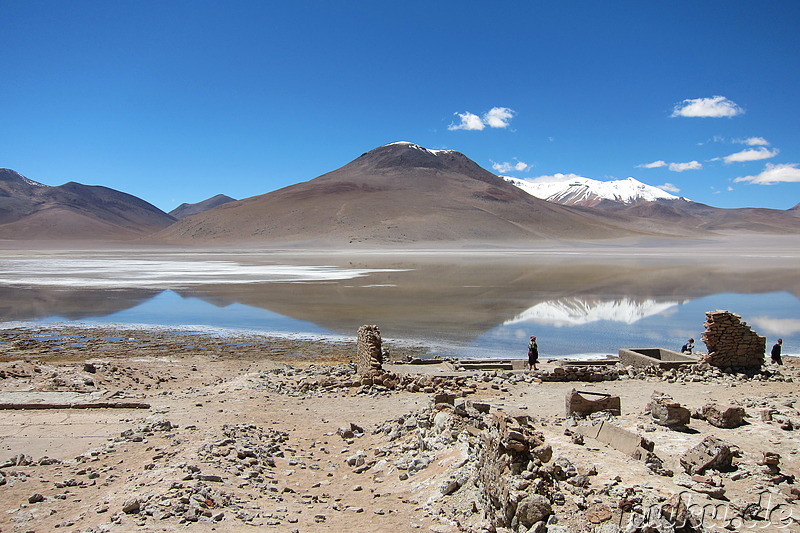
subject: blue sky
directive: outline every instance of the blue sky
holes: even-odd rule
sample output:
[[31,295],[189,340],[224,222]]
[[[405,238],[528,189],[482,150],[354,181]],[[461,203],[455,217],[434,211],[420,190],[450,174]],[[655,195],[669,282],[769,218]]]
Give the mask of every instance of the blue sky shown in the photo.
[[50,186],[72,181],[115,188],[140,197],[167,211],[221,193],[243,199],[321,175],[382,144],[406,139],[429,148],[459,150],[489,170],[525,179],[574,174],[601,180],[633,178],[718,207],[766,207],[786,209],[800,203],[800,1],[765,2],[468,2],[286,1],[68,1],[6,0],[0,3],[0,112],[0,164]]

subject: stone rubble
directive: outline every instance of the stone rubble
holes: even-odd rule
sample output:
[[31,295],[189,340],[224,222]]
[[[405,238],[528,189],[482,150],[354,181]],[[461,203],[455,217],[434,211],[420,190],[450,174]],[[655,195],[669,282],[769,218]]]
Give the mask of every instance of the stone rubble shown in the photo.
[[[80,517],[59,518],[56,528],[94,533],[118,530],[166,530],[182,528],[296,530],[303,515],[323,529],[335,527],[337,516],[390,516],[397,511],[383,502],[381,483],[405,482],[405,489],[416,494],[415,509],[427,524],[412,523],[409,528],[443,532],[510,533],[705,531],[685,493],[668,494],[660,488],[669,482],[706,502],[728,497],[735,483],[751,482],[753,494],[765,491],[791,506],[800,496],[793,484],[794,455],[775,452],[768,441],[760,455],[744,454],[723,439],[695,436],[669,430],[688,424],[687,409],[667,395],[653,391],[649,416],[612,409],[566,417],[521,414],[512,397],[546,382],[577,378],[584,382],[634,380],[644,388],[656,383],[719,383],[731,388],[746,382],[790,382],[797,374],[787,369],[765,369],[730,372],[708,364],[670,370],[633,368],[617,365],[599,368],[559,367],[550,372],[492,371],[445,375],[402,374],[371,367],[362,374],[354,364],[294,366],[284,365],[242,376],[235,387],[213,393],[229,399],[245,398],[245,392],[274,393],[296,405],[307,399],[354,397],[365,410],[372,401],[400,401],[411,393],[422,406],[376,424],[364,424],[355,413],[347,425],[338,423],[312,442],[294,442],[291,432],[232,418],[210,435],[202,425],[179,427],[158,412],[140,419],[104,444],[65,462],[18,453],[0,461],[0,491],[24,487],[23,499],[8,507],[5,520],[31,531],[54,504],[73,502],[92,490],[102,491],[125,478],[132,491],[91,501],[84,513],[104,518],[101,525],[83,528]],[[731,405],[708,403],[694,411],[696,433],[719,427],[732,436],[748,416],[788,439],[800,424],[800,413],[791,399],[767,393],[749,398],[732,395]],[[623,481],[623,477],[600,478],[596,465],[618,451],[577,431],[577,425],[587,422],[628,434],[637,442],[637,465],[643,465],[644,481]],[[99,382],[111,374],[130,380],[127,365],[97,361],[76,366],[75,380],[60,378],[44,364],[20,363],[15,368],[3,367],[7,379],[32,379],[44,373],[49,387],[68,389],[89,379]],[[731,501],[729,509],[739,518],[765,525],[765,503]],[[136,473],[125,469],[122,453],[147,455],[147,463]],[[319,472],[321,480],[311,486],[293,482],[302,472]],[[153,387],[170,377],[138,372],[134,377]],[[349,501],[347,495],[370,496],[376,505]],[[327,487],[334,479],[346,489],[332,494]],[[45,477],[44,468],[56,469],[57,475]],[[643,439],[638,431],[652,432],[653,439]],[[677,462],[683,471],[670,479]],[[32,480],[47,481],[33,490]],[[631,420],[640,425],[631,431]]]

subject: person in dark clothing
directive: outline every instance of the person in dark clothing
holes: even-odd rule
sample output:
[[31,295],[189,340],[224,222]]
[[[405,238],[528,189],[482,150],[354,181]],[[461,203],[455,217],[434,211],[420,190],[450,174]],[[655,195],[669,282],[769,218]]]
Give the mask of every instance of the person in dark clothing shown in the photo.
[[681,353],[686,354],[692,354],[694,346],[694,340],[695,339],[691,338],[681,347]]
[[782,339],[778,339],[776,343],[772,348],[771,353],[771,361],[779,365],[782,365],[781,350],[782,352]]
[[528,347],[528,360],[529,370],[536,370],[536,364],[538,360],[538,346],[536,340],[536,336],[531,336]]

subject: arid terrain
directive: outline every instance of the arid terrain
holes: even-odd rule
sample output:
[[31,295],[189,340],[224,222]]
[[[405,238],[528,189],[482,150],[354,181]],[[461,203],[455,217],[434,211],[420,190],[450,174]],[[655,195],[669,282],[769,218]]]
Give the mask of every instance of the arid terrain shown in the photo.
[[[677,515],[689,532],[715,528],[800,531],[795,479],[799,467],[795,431],[800,425],[796,391],[799,368],[791,358],[784,367],[769,366],[753,376],[727,374],[708,368],[685,373],[644,371],[617,365],[579,375],[592,381],[550,381],[570,377],[555,361],[543,361],[538,372],[528,372],[517,362],[514,370],[457,370],[451,360],[430,364],[384,364],[384,372],[367,378],[355,374],[355,341],[335,344],[300,339],[248,336],[220,337],[165,330],[28,327],[0,331],[0,401],[4,418],[0,431],[0,531],[360,531],[666,531],[665,519]],[[696,417],[681,431],[657,424],[647,406],[657,390],[695,413],[709,403],[739,406],[746,414],[743,425],[727,430]],[[565,398],[572,389],[616,395],[621,399],[621,415],[565,416]],[[726,443],[731,456],[700,468],[685,453],[711,435]],[[627,430],[624,439],[608,443],[581,434],[599,422]],[[652,441],[654,456],[636,460],[623,449],[632,436]],[[421,350],[384,345],[391,361],[424,356]]]

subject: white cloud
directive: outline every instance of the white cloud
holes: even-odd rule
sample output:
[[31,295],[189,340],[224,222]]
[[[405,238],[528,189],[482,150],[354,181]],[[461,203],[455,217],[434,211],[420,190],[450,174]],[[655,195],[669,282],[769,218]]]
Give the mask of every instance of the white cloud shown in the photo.
[[485,124],[493,128],[505,128],[509,126],[508,121],[515,115],[514,111],[509,108],[503,107],[495,107],[485,114],[484,113],[483,121]]
[[668,182],[661,185],[655,186],[658,188],[671,193],[676,193],[680,192],[680,188],[679,188],[675,185]]
[[746,162],[766,159],[774,157],[779,153],[779,149],[770,150],[763,146],[756,149],[746,149],[736,153],[723,157],[724,162],[728,164],[736,162]]
[[514,171],[520,172],[528,170],[532,167],[528,164],[521,161],[497,163],[492,160],[492,167],[496,172],[501,173],[506,173]]
[[666,162],[662,160],[658,160],[650,163],[637,165],[636,168],[658,168],[662,167],[667,166]]
[[684,163],[669,163],[668,168],[670,171],[677,172],[683,172],[687,170],[693,170],[702,168],[702,164],[697,161],[691,161]]
[[687,99],[674,106],[672,117],[699,117],[708,118],[732,117],[744,113],[744,109],[740,107],[734,102],[723,96],[714,96],[710,98]]
[[505,107],[494,107],[484,114],[482,118],[475,114],[468,112],[454,114],[460,118],[460,123],[456,124],[450,124],[447,129],[451,131],[460,130],[466,130],[479,131],[485,129],[486,125],[492,128],[507,128],[511,119],[516,113],[512,109]]
[[760,174],[753,176],[747,176],[735,178],[733,182],[749,182],[764,185],[772,185],[778,183],[795,183],[800,182],[800,169],[798,164],[772,164],[768,163],[765,168]]
[[447,129],[453,131],[458,130],[482,130],[486,127],[480,117],[474,114],[467,112],[463,113],[456,113],[454,114],[460,117],[460,124],[450,124]]
[[770,144],[765,138],[761,137],[749,137],[751,138],[733,140],[733,142],[740,144],[745,144],[749,146],[766,146]]

